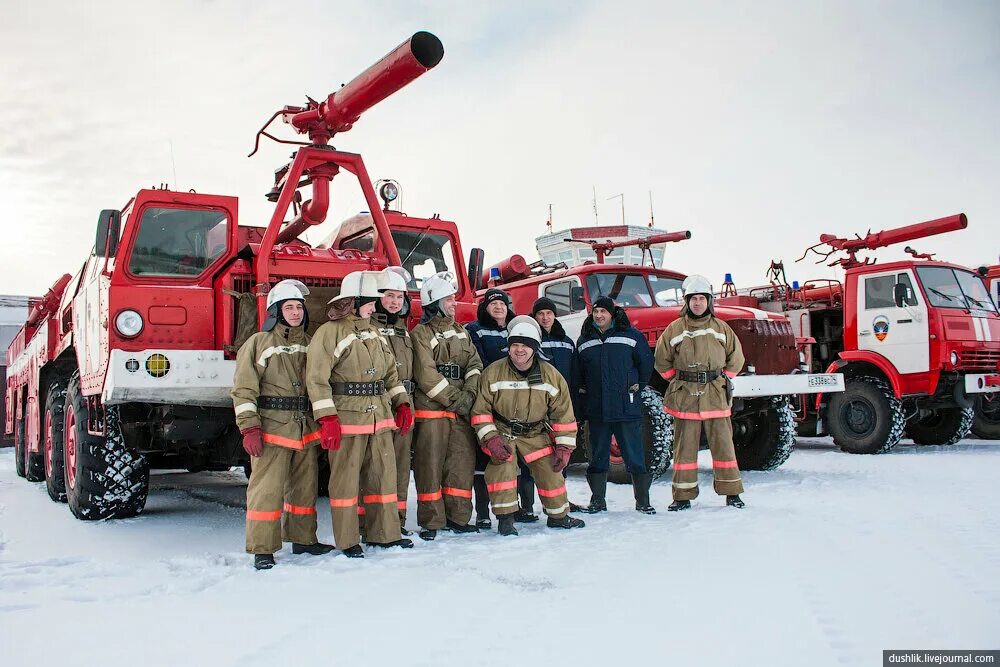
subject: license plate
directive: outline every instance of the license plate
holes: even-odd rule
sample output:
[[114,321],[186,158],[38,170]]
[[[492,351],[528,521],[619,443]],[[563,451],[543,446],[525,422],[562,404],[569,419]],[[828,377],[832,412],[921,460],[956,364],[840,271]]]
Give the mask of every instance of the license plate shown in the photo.
[[836,375],[830,374],[826,374],[822,375],[811,375],[808,379],[808,387],[817,387],[836,386],[838,383],[838,379]]

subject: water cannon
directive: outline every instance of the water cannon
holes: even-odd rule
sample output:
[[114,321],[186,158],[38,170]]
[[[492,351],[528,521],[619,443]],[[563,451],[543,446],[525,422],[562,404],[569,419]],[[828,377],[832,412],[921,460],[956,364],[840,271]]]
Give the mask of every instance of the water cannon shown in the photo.
[[605,256],[612,250],[617,248],[634,246],[642,249],[644,260],[652,245],[663,243],[680,242],[691,238],[691,231],[681,231],[655,235],[647,237],[617,242],[606,241],[602,242],[591,240],[567,238],[563,240],[567,242],[590,244],[595,253],[598,265],[605,263]]
[[[875,249],[963,229],[967,227],[968,221],[964,212],[956,215],[874,233],[870,232],[863,238],[858,235],[853,238],[843,238],[828,234],[821,234],[819,243],[809,247],[797,261],[803,260],[811,251],[820,257],[816,264],[823,263],[837,252],[843,252],[848,255],[830,262],[828,266],[840,266],[845,269],[872,264],[876,261],[872,258],[859,259],[855,256],[859,251]],[[824,245],[832,248],[826,253],[816,249]],[[931,257],[920,256],[926,259]]]

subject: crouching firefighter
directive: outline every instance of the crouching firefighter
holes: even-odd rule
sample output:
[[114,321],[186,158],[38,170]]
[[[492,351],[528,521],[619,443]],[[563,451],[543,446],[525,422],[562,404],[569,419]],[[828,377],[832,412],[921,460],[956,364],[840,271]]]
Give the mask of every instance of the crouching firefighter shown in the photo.
[[542,334],[538,323],[529,316],[517,316],[508,325],[509,359],[494,363],[484,370],[471,420],[483,449],[491,458],[484,474],[493,509],[499,521],[498,532],[502,535],[518,535],[514,522],[519,505],[517,489],[518,457],[530,468],[550,528],[577,528],[585,525],[582,520],[570,516],[565,480],[561,473],[568,463],[576,440],[577,426],[568,385],[555,367],[537,357]]
[[716,493],[727,497],[727,505],[738,508],[745,507],[739,496],[743,489],[734,448],[731,418],[732,395],[730,379],[738,374],[745,363],[740,342],[728,324],[715,317],[712,306],[712,286],[706,278],[692,274],[683,283],[685,303],[679,318],[670,324],[658,340],[655,352],[655,368],[669,384],[664,400],[664,410],[675,418],[674,427],[675,436],[672,491],[673,501],[668,511],[686,510],[698,493],[698,470],[697,457],[701,433],[703,428],[713,457],[714,486]]
[[310,344],[306,374],[308,394],[321,429],[322,447],[329,452],[330,469],[329,494],[336,547],[349,557],[360,558],[364,556],[360,541],[358,506],[364,507],[366,544],[383,547],[413,547],[412,542],[401,537],[397,505],[395,457],[392,434],[396,428],[405,433],[413,426],[413,420],[409,397],[398,377],[393,354],[387,341],[369,320],[384,286],[384,273],[375,271],[356,271],[344,277],[339,295],[330,301],[329,321],[319,328]]
[[469,524],[473,511],[472,492],[476,442],[469,419],[480,381],[482,362],[466,330],[454,320],[457,288],[451,273],[441,272],[424,280],[421,286],[422,320],[410,333],[414,344],[416,389],[415,398],[414,476],[417,493],[418,520],[421,539],[434,540],[438,530],[446,528],[457,533],[478,533],[478,527]]
[[254,555],[254,567],[259,570],[271,569],[275,563],[273,554],[280,550],[282,541],[291,541],[293,553],[324,554],[332,550],[333,546],[317,542],[317,516],[316,509],[318,462],[315,446],[320,442],[319,428],[312,416],[305,391],[306,355],[309,338],[305,332],[308,322],[304,301],[310,290],[297,280],[283,280],[270,289],[267,299],[267,315],[261,331],[250,337],[239,349],[232,393],[236,422],[243,436],[243,447],[251,458],[251,472],[247,490],[246,551]]

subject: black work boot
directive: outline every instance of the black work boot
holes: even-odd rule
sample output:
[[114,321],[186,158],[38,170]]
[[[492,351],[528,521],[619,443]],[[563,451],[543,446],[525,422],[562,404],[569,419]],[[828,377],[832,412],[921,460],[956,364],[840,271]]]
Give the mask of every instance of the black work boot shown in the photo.
[[255,554],[254,559],[254,568],[257,570],[268,570],[274,567],[275,563],[274,555],[270,554]]
[[450,520],[446,521],[446,529],[456,533],[478,533],[479,529],[477,526],[468,524],[462,525]]
[[473,487],[475,503],[475,513],[476,517],[475,526],[478,528],[488,529],[491,527],[490,512],[490,499],[487,485],[483,474],[475,474],[473,481]]
[[514,520],[515,522],[524,523],[530,523],[537,522],[539,519],[538,515],[533,512],[531,508],[522,508],[513,514]]
[[738,494],[736,495],[731,495],[727,496],[726,504],[731,507],[738,508],[744,508],[745,504],[742,500]]
[[636,510],[645,514],[655,514],[656,510],[650,505],[649,496],[649,491],[653,476],[649,473],[632,473],[632,480],[634,495],[636,502]]
[[421,529],[418,534],[419,538],[425,541],[432,541],[436,538],[437,530],[433,529]]
[[674,500],[668,508],[668,511],[672,512],[686,510],[691,507],[691,502],[688,500]]
[[476,528],[483,529],[487,529],[491,528],[492,524],[491,519],[487,516],[484,515],[482,516],[477,515],[477,518],[475,524]]
[[402,536],[406,537],[412,535],[412,531],[408,530],[404,527],[401,526],[400,532]]
[[413,548],[413,542],[409,539],[402,538],[402,539],[397,540],[386,543],[370,542],[365,542],[365,545],[383,548],[390,548],[399,547],[404,549]]
[[558,528],[565,529],[580,528],[585,526],[585,522],[583,520],[572,517],[567,514],[562,517],[557,518],[549,517],[547,520],[547,526],[550,528]]
[[498,516],[498,533],[503,536],[517,536],[518,532],[514,525],[515,520],[513,514],[509,514],[505,515]]
[[535,485],[533,480],[527,478],[522,474],[517,479],[517,488],[519,500],[519,509],[516,515],[515,522],[529,523],[537,521],[538,517],[533,511],[533,505],[535,497]]
[[607,472],[602,473],[586,473],[587,480],[592,492],[591,500],[589,505],[585,507],[580,507],[580,512],[591,514],[607,511],[606,497],[607,477]]
[[326,554],[334,550],[335,546],[318,542],[311,544],[293,543],[292,548],[293,554],[300,554],[321,555]]
[[343,550],[343,554],[349,558],[364,558],[363,548],[358,544]]

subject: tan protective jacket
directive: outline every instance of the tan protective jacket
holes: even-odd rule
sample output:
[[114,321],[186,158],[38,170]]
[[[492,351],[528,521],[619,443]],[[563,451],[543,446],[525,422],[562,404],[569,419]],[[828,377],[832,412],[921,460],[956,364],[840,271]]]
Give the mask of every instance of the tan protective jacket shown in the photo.
[[[395,360],[388,342],[367,319],[351,314],[341,319],[325,323],[315,334],[309,346],[306,377],[308,393],[316,419],[337,414],[340,418],[343,436],[375,433],[387,429],[395,429],[394,411],[399,405],[410,402],[396,370]],[[380,380],[385,382],[385,393],[381,395],[354,395],[334,394],[332,383],[375,382]]]
[[414,359],[413,342],[404,322],[401,320],[392,326],[375,323],[380,334],[384,336],[389,343],[396,360],[395,364],[400,381],[413,380],[413,363]]
[[[712,315],[701,320],[695,320],[683,315],[668,326],[659,339],[655,351],[655,369],[670,383],[664,399],[664,409],[676,418],[700,420],[731,416],[732,400],[728,388],[730,379],[740,372],[745,362],[740,341],[728,324]],[[724,375],[705,384],[680,380],[676,374],[682,371],[694,372],[723,370]]]
[[531,430],[531,434],[550,431],[554,444],[572,449],[576,446],[577,425],[573,409],[571,393],[565,380],[556,368],[546,361],[536,360],[536,366],[525,377],[518,372],[507,357],[493,363],[483,372],[476,402],[473,408],[471,422],[481,443],[498,432],[508,437],[511,433],[511,427],[503,422],[543,423]]
[[258,396],[289,397],[305,396],[306,355],[309,339],[302,326],[294,327],[278,324],[272,331],[255,333],[239,348],[233,388],[231,392],[238,427],[242,430],[254,427],[262,428],[264,443],[295,449],[302,449],[319,443],[319,428],[309,411],[258,409]]
[[[470,391],[474,396],[478,389],[483,366],[478,354],[466,330],[449,318],[438,316],[426,323],[418,324],[411,333],[414,350],[414,378],[417,384],[415,399],[415,409],[419,412],[441,412],[452,404],[463,390]],[[446,379],[437,369],[438,364],[457,363],[464,371],[463,379]]]

